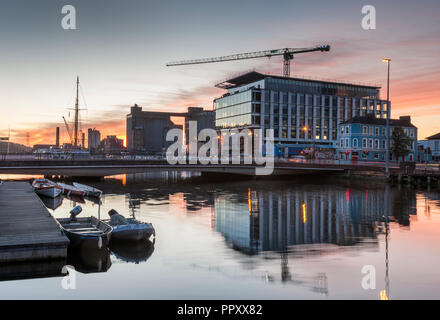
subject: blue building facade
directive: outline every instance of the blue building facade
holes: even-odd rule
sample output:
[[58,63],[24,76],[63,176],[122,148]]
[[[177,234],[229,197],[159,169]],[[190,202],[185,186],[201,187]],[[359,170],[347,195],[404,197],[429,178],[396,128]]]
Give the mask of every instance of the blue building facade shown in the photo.
[[[337,159],[344,160],[377,161],[385,161],[386,151],[386,119],[377,118],[374,114],[368,114],[365,116],[359,116],[343,122],[338,127],[338,141],[336,144],[336,155]],[[390,161],[420,161],[418,153],[417,142],[417,128],[411,122],[410,116],[403,116],[398,119],[390,119]],[[392,140],[391,138],[393,130],[397,127],[401,127],[405,133],[412,141],[408,154],[400,159],[396,159],[391,151],[392,147]]]

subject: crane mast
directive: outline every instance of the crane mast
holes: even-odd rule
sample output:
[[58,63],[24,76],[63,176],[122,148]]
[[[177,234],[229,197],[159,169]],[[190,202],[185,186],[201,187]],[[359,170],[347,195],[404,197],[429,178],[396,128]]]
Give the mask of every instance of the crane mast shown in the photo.
[[79,92],[79,76],[77,76],[76,89],[75,111],[74,128],[74,147],[77,148],[78,144],[78,130],[79,124],[78,126],[79,120],[79,96],[78,98]]
[[324,52],[325,51],[330,51],[330,45],[319,45],[319,46],[308,48],[289,48],[259,51],[244,53],[230,55],[211,58],[188,60],[179,61],[167,63],[166,66],[177,66],[184,65],[199,64],[219,62],[239,60],[248,59],[252,59],[256,58],[278,56],[283,55],[283,74],[286,78],[290,76],[290,62],[294,57],[295,54],[318,51]]
[[61,118],[63,118],[66,128],[67,131],[70,138],[71,143],[73,143],[73,138],[71,133],[70,130],[69,126],[64,116]]

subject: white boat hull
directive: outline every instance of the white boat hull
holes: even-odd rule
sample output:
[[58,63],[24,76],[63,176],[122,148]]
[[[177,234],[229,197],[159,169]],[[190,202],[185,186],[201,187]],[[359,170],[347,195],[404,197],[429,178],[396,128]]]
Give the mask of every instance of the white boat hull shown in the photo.
[[101,190],[85,185],[74,182],[73,185],[76,188],[80,190],[85,191],[87,196],[100,198],[101,197],[103,192]]
[[56,187],[51,187],[49,188],[35,189],[35,192],[40,195],[52,198],[55,198],[61,194],[62,190]]

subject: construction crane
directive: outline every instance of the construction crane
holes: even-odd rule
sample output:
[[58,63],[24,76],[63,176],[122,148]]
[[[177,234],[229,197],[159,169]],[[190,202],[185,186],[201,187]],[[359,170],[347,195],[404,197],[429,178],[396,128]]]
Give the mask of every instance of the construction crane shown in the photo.
[[67,131],[70,138],[70,139],[72,146],[74,142],[73,139],[68,123],[63,115],[62,119],[63,118],[66,128]]
[[167,63],[166,66],[178,66],[183,65],[198,64],[218,62],[238,60],[248,59],[277,56],[282,55],[283,57],[283,74],[286,78],[290,76],[290,62],[294,57],[295,54],[310,52],[320,51],[322,52],[326,51],[330,51],[330,45],[321,45],[316,47],[306,48],[286,48],[282,49],[268,50],[236,54],[212,58],[179,61]]

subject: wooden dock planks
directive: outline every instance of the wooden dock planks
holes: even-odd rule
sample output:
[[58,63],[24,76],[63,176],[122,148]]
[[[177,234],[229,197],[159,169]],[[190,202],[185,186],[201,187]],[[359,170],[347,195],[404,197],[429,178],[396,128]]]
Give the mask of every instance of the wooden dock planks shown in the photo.
[[0,187],[0,262],[66,258],[69,241],[67,237],[61,233],[60,229],[55,220],[50,214],[34,191],[31,185],[27,182],[5,182]]

